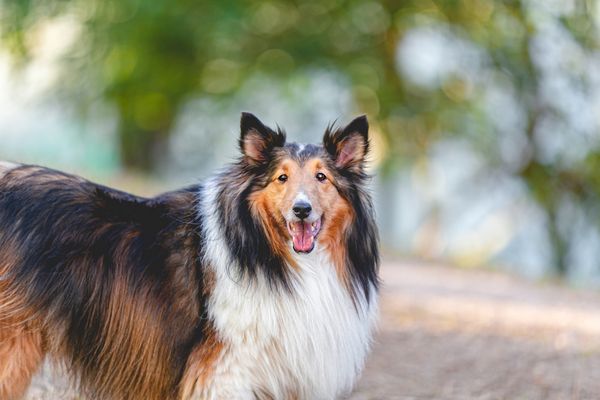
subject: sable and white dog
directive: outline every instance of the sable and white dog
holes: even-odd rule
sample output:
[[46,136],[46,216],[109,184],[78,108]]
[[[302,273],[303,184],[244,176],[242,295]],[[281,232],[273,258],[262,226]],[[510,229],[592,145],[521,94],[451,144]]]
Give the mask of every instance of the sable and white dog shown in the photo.
[[267,128],[254,115],[242,114],[239,160],[199,185],[147,199],[120,192],[65,173],[30,165],[0,163],[0,400],[20,399],[45,356],[67,367],[83,396],[94,399],[334,399],[349,394],[363,366],[377,313],[378,269],[378,241],[363,163],[369,147],[367,119],[361,116],[342,129],[327,128],[322,145],[286,144],[285,133]]

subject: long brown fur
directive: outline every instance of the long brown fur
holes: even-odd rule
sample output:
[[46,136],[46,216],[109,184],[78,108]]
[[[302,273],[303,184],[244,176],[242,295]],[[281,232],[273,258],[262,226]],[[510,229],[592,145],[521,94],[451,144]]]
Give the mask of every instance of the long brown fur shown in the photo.
[[42,336],[40,331],[33,327],[25,325],[20,321],[15,321],[14,326],[6,325],[6,322],[10,323],[10,321],[5,321],[4,327],[0,329],[0,399],[7,400],[16,400],[21,398],[28,387],[32,377],[39,367],[44,355],[44,350]]

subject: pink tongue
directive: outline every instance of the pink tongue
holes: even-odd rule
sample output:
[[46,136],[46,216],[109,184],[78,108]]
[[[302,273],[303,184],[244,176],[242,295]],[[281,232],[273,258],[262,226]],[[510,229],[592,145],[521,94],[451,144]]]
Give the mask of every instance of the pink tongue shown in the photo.
[[293,243],[295,251],[307,252],[311,250],[313,246],[314,237],[313,237],[310,224],[302,222],[298,222],[294,224]]

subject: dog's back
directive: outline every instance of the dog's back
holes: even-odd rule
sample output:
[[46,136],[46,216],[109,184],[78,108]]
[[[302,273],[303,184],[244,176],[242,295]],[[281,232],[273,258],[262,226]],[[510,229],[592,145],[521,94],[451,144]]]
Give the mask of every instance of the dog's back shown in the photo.
[[177,387],[191,343],[195,341],[199,331],[200,301],[196,265],[198,249],[198,237],[192,214],[195,188],[167,194],[155,199],[143,199],[113,190],[64,173],[39,167],[1,163],[0,172],[0,399],[19,399],[47,352],[73,368],[84,390],[93,388],[92,398],[165,399],[176,397]]
[[10,163],[12,162],[2,161],[0,159],[0,178],[6,174],[9,171],[14,168],[18,167],[18,164]]

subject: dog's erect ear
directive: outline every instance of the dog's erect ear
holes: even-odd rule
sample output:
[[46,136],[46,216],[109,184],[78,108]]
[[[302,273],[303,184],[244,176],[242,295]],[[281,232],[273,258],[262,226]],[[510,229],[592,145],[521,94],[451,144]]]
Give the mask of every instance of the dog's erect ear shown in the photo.
[[243,112],[240,120],[241,134],[239,144],[242,152],[250,164],[256,165],[266,162],[269,158],[271,151],[276,147],[282,147],[285,143],[285,134],[280,131],[276,132],[262,123],[257,117],[250,113]]
[[367,117],[364,115],[356,118],[345,127],[334,131],[328,129],[324,135],[323,142],[325,148],[335,161],[336,167],[356,172],[362,171],[365,158],[368,152],[369,145],[368,134],[368,124]]

